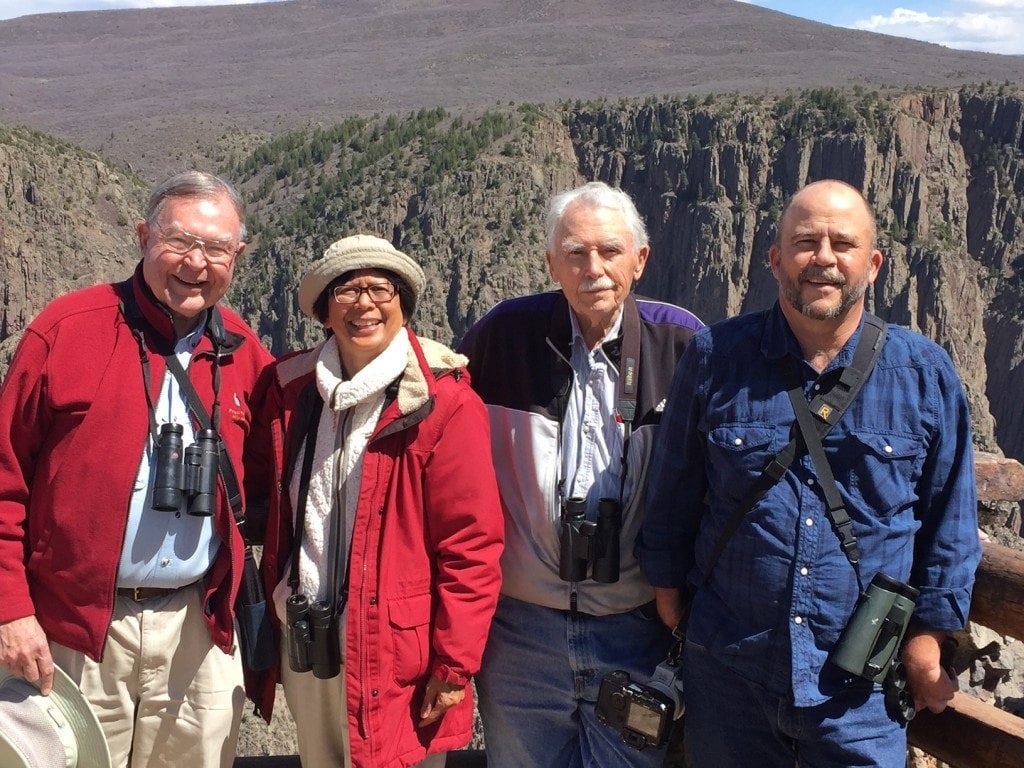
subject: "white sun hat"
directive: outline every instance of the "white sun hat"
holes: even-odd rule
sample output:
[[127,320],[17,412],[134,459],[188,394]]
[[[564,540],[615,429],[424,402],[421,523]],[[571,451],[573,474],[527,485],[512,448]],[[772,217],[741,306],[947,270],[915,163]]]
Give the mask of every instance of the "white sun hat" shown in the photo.
[[0,669],[0,767],[5,768],[111,768],[109,750],[99,722],[77,685],[60,668],[55,667],[52,691],[48,696],[43,696],[34,685],[4,669]]

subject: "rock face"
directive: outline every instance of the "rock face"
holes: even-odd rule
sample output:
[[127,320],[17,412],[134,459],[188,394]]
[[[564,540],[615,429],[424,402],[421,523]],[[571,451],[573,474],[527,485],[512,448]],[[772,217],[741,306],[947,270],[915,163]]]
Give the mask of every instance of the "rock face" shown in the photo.
[[[868,300],[876,314],[937,339],[950,353],[968,389],[979,446],[1024,457],[1024,414],[1014,395],[1024,388],[1024,226],[1021,208],[1024,197],[1024,99],[1002,85],[953,91],[882,93],[823,89],[780,98],[728,96],[538,107],[505,107],[456,115],[422,110],[405,118],[353,119],[337,127],[309,129],[279,136],[236,158],[226,174],[240,181],[251,208],[252,247],[237,270],[232,299],[277,353],[319,339],[321,330],[298,313],[294,293],[301,271],[330,241],[354,231],[371,231],[393,240],[423,262],[430,282],[415,321],[418,329],[443,341],[457,340],[496,300],[550,286],[544,263],[543,209],[552,192],[594,177],[625,188],[636,199],[650,231],[653,255],[639,291],[686,306],[708,321],[771,304],[777,289],[765,265],[783,200],[802,184],[825,176],[843,179],[864,190],[876,211],[885,264]],[[145,195],[139,180],[91,155],[32,131],[0,132],[0,255],[1,259],[0,368],[11,355],[13,339],[46,300],[66,289],[126,274],[135,258],[132,228]]]
[[97,156],[27,129],[10,129],[0,126],[0,374],[4,371],[22,330],[48,300],[59,294],[104,280],[121,279],[130,274],[138,255],[131,230],[144,204],[142,183],[130,174],[111,167]]
[[[961,90],[895,93],[821,90],[780,98],[728,96],[575,105],[562,108],[502,108],[467,117],[446,115],[426,125],[414,117],[367,122],[359,131],[331,141],[323,131],[300,132],[272,141],[232,166],[230,173],[241,180],[263,228],[233,297],[278,352],[319,338],[319,330],[297,315],[293,296],[300,271],[334,239],[360,229],[388,237],[424,262],[429,290],[416,319],[418,329],[443,341],[457,340],[496,299],[549,286],[544,260],[543,209],[552,192],[594,177],[624,188],[635,198],[649,228],[653,254],[638,290],[690,308],[707,322],[770,305],[778,291],[765,263],[783,201],[805,182],[838,177],[863,190],[877,212],[879,246],[887,258],[868,300],[876,314],[937,339],[950,353],[968,390],[979,446],[1024,457],[1024,411],[1014,401],[1024,382],[1024,287],[1021,283],[1024,103],[1020,94],[992,86]],[[496,129],[462,142],[486,121]]]

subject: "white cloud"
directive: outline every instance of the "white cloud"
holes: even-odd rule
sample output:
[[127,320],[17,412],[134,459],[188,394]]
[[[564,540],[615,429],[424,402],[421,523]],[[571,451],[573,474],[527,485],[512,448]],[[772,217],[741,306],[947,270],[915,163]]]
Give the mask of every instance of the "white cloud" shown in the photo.
[[[885,15],[875,15],[853,22],[850,26],[854,28],[941,44],[952,48],[984,51],[992,53],[1024,54],[1024,0],[969,0],[955,3],[950,11],[934,15],[929,12],[900,7]],[[978,10],[969,10],[972,6]]]

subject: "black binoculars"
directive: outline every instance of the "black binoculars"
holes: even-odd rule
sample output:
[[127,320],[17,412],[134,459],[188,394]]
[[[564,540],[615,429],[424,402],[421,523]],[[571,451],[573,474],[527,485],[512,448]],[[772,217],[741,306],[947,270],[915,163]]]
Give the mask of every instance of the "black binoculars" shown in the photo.
[[187,511],[190,515],[207,516],[214,514],[216,503],[217,478],[219,465],[219,437],[214,429],[202,429],[196,434],[195,441],[187,448],[183,448],[183,428],[181,424],[166,423],[161,425],[159,438],[156,445],[153,475],[153,508],[163,511],[176,511],[180,509],[183,498],[187,501]]
[[287,649],[290,669],[295,672],[312,672],[318,679],[330,679],[340,674],[340,656],[338,622],[333,607],[328,601],[315,601],[311,603],[305,595],[293,594],[286,599],[286,621],[289,631]]
[[599,499],[597,521],[586,520],[586,498],[574,497],[563,501],[561,513],[559,577],[564,581],[575,582],[587,580],[589,571],[594,581],[605,583],[616,583],[619,578],[620,552],[621,510],[618,500],[611,498]]

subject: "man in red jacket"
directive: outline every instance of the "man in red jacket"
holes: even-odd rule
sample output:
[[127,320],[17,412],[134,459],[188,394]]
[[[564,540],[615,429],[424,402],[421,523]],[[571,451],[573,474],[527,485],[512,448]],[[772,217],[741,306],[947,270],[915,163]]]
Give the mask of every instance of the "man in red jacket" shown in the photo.
[[25,330],[0,393],[0,665],[50,692],[56,662],[79,684],[102,723],[115,766],[230,766],[244,698],[240,655],[235,646],[233,606],[242,573],[243,543],[219,474],[214,438],[220,436],[240,483],[242,446],[250,424],[248,397],[257,376],[271,358],[243,320],[216,305],[230,285],[235,262],[245,247],[242,202],[233,187],[208,173],[188,172],[170,178],[152,192],[146,218],[136,226],[142,259],[130,280],[76,291],[52,301]]

